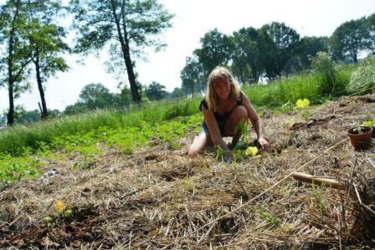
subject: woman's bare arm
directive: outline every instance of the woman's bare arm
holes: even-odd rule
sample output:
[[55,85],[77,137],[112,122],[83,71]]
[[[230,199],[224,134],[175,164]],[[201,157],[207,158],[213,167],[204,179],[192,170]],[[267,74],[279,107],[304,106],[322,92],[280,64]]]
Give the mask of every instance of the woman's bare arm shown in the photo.
[[219,146],[225,151],[229,150],[228,147],[224,141],[219,129],[217,122],[214,116],[213,112],[207,109],[203,106],[202,109],[203,115],[211,137],[212,143],[213,141],[214,146]]
[[243,105],[246,109],[248,113],[249,118],[254,128],[257,135],[257,139],[260,145],[263,149],[268,149],[269,145],[264,136],[264,127],[262,121],[257,114],[250,101],[248,97],[243,93],[242,103]]

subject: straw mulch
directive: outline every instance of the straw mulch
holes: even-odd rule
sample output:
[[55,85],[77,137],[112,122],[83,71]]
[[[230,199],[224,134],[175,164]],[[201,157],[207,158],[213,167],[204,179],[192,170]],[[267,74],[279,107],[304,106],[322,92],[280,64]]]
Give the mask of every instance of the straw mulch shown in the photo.
[[[65,154],[65,160],[45,160],[44,175],[34,180],[24,180],[0,192],[0,247],[12,249],[66,248],[71,249],[162,249],[207,249],[354,249],[372,247],[375,204],[374,186],[375,166],[371,165],[375,152],[374,141],[370,149],[363,151],[354,151],[347,140],[346,129],[374,117],[375,109],[374,96],[363,97],[346,97],[310,110],[309,121],[303,120],[298,112],[282,115],[268,113],[263,119],[272,150],[261,154],[260,158],[243,158],[241,162],[228,164],[217,161],[211,152],[202,158],[190,159],[186,156],[186,148],[192,140],[193,134],[180,141],[180,149],[174,150],[167,144],[158,144],[148,148],[142,148],[128,156],[112,148],[103,148],[104,156],[96,159],[83,169],[76,170],[73,166],[83,166],[84,159],[78,154]],[[293,180],[289,174],[297,170],[312,175],[333,177],[352,187],[348,191],[310,185]],[[60,200],[74,212],[70,218],[56,217],[55,203]],[[54,219],[48,227],[43,219],[46,215]]]

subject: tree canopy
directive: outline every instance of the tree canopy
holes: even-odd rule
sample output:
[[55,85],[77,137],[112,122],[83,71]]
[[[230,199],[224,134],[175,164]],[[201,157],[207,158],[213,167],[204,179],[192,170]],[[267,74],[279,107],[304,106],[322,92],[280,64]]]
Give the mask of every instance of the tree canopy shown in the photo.
[[[136,102],[140,102],[139,84],[136,78],[135,67],[135,57],[140,54],[145,47],[149,48],[153,47],[158,51],[165,45],[160,42],[157,35],[171,26],[170,20],[174,17],[169,13],[155,0],[110,0],[106,1],[94,0],[72,0],[70,3],[72,13],[74,13],[74,25],[77,29],[77,35],[75,51],[88,53],[98,51],[106,47],[112,56],[111,62],[118,66],[123,65],[126,70],[133,99]],[[119,64],[120,59],[123,63]]]
[[148,99],[149,98],[151,100],[160,100],[164,98],[167,94],[166,89],[165,91],[165,86],[162,85],[154,81],[145,89],[145,93]]

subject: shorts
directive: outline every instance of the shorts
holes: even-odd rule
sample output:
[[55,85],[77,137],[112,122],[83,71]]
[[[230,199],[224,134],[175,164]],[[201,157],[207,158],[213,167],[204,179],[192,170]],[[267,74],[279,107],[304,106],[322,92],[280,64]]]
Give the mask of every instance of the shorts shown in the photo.
[[[225,126],[226,120],[216,120],[218,125],[221,136],[223,137],[230,136],[226,134],[225,130]],[[204,133],[209,134],[209,130],[206,123],[204,121],[202,124],[200,133]]]

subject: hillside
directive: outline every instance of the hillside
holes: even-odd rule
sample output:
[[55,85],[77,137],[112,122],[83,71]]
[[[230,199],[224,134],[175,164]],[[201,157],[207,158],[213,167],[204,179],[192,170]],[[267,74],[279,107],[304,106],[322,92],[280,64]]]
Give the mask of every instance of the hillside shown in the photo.
[[[44,161],[43,175],[35,179],[23,180],[0,192],[0,248],[12,248],[126,249],[143,248],[160,249],[202,248],[247,249],[321,249],[360,248],[368,244],[366,237],[374,236],[372,227],[375,216],[374,209],[375,195],[362,188],[366,179],[375,178],[375,166],[371,165],[375,157],[374,140],[371,149],[355,152],[347,140],[346,130],[374,117],[375,111],[375,96],[360,97],[344,97],[334,102],[311,108],[307,122],[297,111],[287,114],[276,114],[264,112],[263,118],[268,138],[272,146],[271,152],[262,152],[258,158],[244,157],[240,162],[228,164],[216,160],[213,149],[204,158],[190,159],[186,156],[186,149],[194,135],[190,134],[180,140],[178,149],[173,149],[169,144],[156,140],[147,148],[141,148],[129,154],[98,144],[104,155],[87,164],[82,163],[87,160],[76,153],[59,152],[63,157]],[[326,176],[354,184],[363,203],[370,209],[364,212],[353,197],[348,198],[347,191],[324,187],[318,187],[296,181],[289,175],[296,170],[318,176]],[[73,212],[64,217],[56,211],[55,205],[58,200],[63,201],[65,207]],[[46,222],[45,216],[50,216],[51,221]]]

